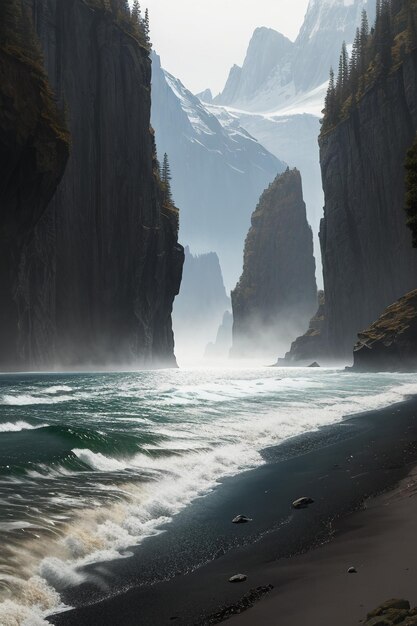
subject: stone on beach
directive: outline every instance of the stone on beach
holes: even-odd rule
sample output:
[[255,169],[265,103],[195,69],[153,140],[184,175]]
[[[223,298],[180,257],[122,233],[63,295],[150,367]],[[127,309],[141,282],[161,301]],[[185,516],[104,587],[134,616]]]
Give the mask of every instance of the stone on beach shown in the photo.
[[244,515],[237,515],[232,521],[232,523],[236,524],[240,524],[245,523],[252,521],[252,519]]
[[366,626],[392,626],[396,624],[401,624],[405,626],[417,626],[417,608],[410,609],[410,604],[407,600],[397,599],[392,599],[385,602],[368,614],[365,623]]
[[301,497],[293,502],[292,505],[293,508],[298,509],[303,508],[307,508],[309,505],[314,503],[313,499],[309,497]]
[[243,574],[237,574],[229,578],[229,582],[233,583],[237,583],[246,581],[247,580],[247,576]]
[[320,367],[319,363],[315,361],[315,362],[312,363],[307,367],[312,368],[320,368]]
[[357,572],[356,568],[352,566],[353,567],[349,567],[347,571],[349,571],[347,572],[351,574],[353,573],[357,573]]

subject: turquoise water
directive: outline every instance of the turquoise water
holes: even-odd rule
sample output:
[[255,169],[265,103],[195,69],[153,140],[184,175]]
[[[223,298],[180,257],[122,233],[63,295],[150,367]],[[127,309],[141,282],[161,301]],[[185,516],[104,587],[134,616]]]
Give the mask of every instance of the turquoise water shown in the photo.
[[60,590],[84,580],[83,564],[127,557],[129,547],[154,534],[179,511],[194,499],[209,492],[221,478],[263,464],[261,450],[296,435],[339,421],[346,415],[391,404],[417,391],[415,376],[406,374],[357,375],[339,370],[298,368],[288,369],[255,368],[251,369],[198,369],[119,373],[19,375],[0,377],[0,607],[0,624],[35,626],[46,623],[43,616],[61,606]]

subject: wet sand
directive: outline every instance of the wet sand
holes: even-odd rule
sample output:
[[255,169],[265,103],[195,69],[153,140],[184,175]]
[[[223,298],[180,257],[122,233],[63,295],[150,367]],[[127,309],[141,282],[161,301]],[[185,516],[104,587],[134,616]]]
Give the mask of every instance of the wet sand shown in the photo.
[[[417,398],[411,398],[403,403],[350,418],[341,423],[299,437],[264,452],[266,465],[223,481],[211,494],[195,501],[167,526],[167,532],[147,540],[132,550],[132,557],[89,567],[90,580],[78,588],[64,591],[64,600],[76,608],[49,619],[54,624],[85,626],[156,626],[167,624],[214,624],[231,616],[231,623],[262,625],[299,626],[307,620],[313,626],[357,624],[369,610],[389,597],[402,596],[417,604],[417,586],[413,566],[417,561],[417,499],[413,498],[415,477],[406,478],[417,462]],[[301,495],[314,498],[314,504],[303,510],[294,510],[290,503]],[[230,520],[240,512],[254,519],[249,524],[233,525]],[[228,578],[242,572],[248,578],[244,583],[230,584]],[[394,488],[392,492],[370,500],[371,496]],[[357,567],[358,574],[346,574],[350,565]],[[252,608],[233,616],[237,612],[252,604]],[[270,584],[273,591],[263,593]]]

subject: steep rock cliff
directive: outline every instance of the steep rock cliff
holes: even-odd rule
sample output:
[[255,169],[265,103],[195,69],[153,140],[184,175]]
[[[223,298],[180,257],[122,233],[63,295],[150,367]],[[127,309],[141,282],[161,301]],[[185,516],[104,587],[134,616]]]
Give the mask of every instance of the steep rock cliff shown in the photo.
[[290,349],[283,358],[278,358],[277,366],[294,365],[307,365],[316,360],[327,357],[327,347],[323,339],[323,332],[325,324],[325,297],[323,291],[319,291],[318,296],[319,307],[316,313],[311,320],[307,331],[293,342]]
[[391,74],[370,87],[347,118],[320,138],[321,165],[325,202],[324,215],[320,231],[326,301],[326,338],[331,356],[344,358],[350,356],[357,333],[375,320],[388,305],[417,286],[417,251],[411,248],[411,235],[407,228],[404,210],[404,161],[407,150],[412,143],[417,129],[417,52],[413,52]]
[[62,182],[37,228],[32,243],[25,248],[19,292],[21,351],[27,364],[42,367],[129,364],[150,366],[174,364],[171,312],[174,298],[179,289],[184,252],[177,242],[178,215],[174,207],[164,206],[150,122],[151,65],[148,51],[99,0],[27,0],[43,47],[47,73],[60,103],[66,107],[71,135],[71,154]]
[[317,307],[317,294],[312,233],[307,221],[300,172],[288,169],[265,190],[252,217],[252,225],[245,242],[243,273],[232,295],[233,317],[233,356],[252,356],[257,353],[271,356],[284,346],[288,348],[291,339],[304,330]]
[[21,357],[19,350],[19,317],[17,293],[19,288],[19,267],[22,251],[30,240],[36,225],[46,209],[63,173],[68,156],[68,135],[55,103],[35,45],[34,34],[20,3],[4,0],[0,13],[0,368],[12,369],[20,365]]
[[361,371],[406,371],[417,369],[417,290],[414,290],[401,298],[385,310],[378,320],[369,327],[358,334],[358,340],[354,350],[354,362],[353,369]]

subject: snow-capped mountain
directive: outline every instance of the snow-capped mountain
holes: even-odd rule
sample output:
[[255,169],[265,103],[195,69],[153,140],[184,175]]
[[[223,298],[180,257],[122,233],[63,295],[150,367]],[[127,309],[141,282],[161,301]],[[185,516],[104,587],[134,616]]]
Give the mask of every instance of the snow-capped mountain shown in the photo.
[[360,23],[362,10],[366,10],[371,24],[375,14],[375,0],[310,0],[305,17],[296,41],[292,42],[276,31],[264,27],[256,29],[249,44],[243,67],[233,66],[223,92],[210,101],[210,111],[220,119],[229,114],[271,152],[301,171],[308,218],[313,230],[319,285],[321,285],[320,267],[319,224],[322,215],[323,197],[317,140],[320,129],[320,119],[327,87],[330,65],[337,69],[342,42],[349,44],[353,41],[356,29]]
[[164,153],[168,153],[172,174],[172,189],[175,201],[180,208],[180,238],[183,243],[191,246],[194,252],[216,251],[219,256],[227,288],[233,287],[240,275],[244,241],[250,222],[250,216],[254,209],[261,193],[286,165],[266,149],[239,124],[239,120],[220,111],[217,116],[184,86],[181,81],[162,69],[159,57],[153,54],[152,102],[152,124],[155,130],[158,155],[161,160]]
[[294,43],[276,31],[264,27],[256,29],[249,44],[246,57],[242,67],[233,66],[223,92],[214,99],[214,103],[255,112],[276,112],[297,103],[306,93],[321,86],[324,94],[325,89],[323,85],[327,83],[330,66],[337,68],[342,42],[352,43],[356,28],[360,23],[362,9],[367,10],[372,21],[374,14],[374,0],[310,0],[302,27]]

